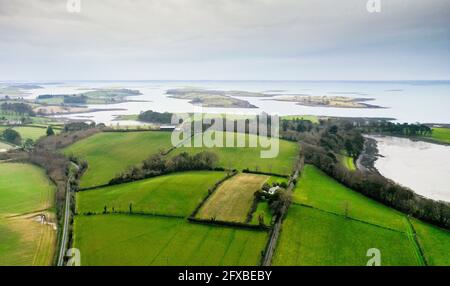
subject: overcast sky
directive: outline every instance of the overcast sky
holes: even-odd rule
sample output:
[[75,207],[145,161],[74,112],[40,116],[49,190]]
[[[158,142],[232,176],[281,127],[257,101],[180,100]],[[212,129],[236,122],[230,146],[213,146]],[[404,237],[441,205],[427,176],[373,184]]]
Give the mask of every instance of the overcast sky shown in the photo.
[[242,79],[285,80],[361,80],[450,79],[450,0],[381,0],[382,13],[368,13],[365,0],[128,0],[81,0],[81,13],[69,13],[66,8],[67,0],[0,0],[0,80],[84,80],[199,79],[222,80]]

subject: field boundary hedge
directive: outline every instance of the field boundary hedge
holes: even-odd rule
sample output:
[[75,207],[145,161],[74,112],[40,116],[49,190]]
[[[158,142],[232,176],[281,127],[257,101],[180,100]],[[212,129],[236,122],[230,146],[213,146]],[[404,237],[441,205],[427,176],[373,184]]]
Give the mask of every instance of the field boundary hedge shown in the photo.
[[248,213],[247,214],[246,223],[250,223],[253,217],[254,213],[255,212],[260,201],[261,201],[259,197],[254,196],[254,198],[251,206]]
[[225,221],[210,219],[201,219],[193,217],[189,217],[188,220],[189,222],[202,224],[209,225],[213,225],[226,226],[236,228],[242,228],[254,230],[267,231],[271,229],[269,226],[258,225],[254,225],[246,223],[235,222]]
[[105,212],[90,212],[80,213],[82,214],[77,213],[76,215],[83,216],[100,216],[105,215],[103,216],[112,215],[117,215],[146,216],[159,217],[172,218],[181,219],[185,219],[185,217],[180,215],[176,215],[164,214],[147,212],[137,211],[128,212],[124,211],[116,211],[112,212],[110,211]]
[[64,128],[63,127],[59,125],[49,124],[48,125],[46,124],[41,125],[33,124],[21,124],[23,125],[18,125],[14,127],[29,127],[43,129],[47,129],[49,126],[53,128],[51,129],[55,129],[60,131]]
[[[101,188],[103,188],[108,187],[113,185],[106,184],[102,184],[104,185],[99,185],[85,188],[81,188],[76,191],[79,192],[80,192],[93,190]],[[126,182],[129,183],[131,182]],[[143,178],[142,180],[144,180]]]
[[222,172],[226,171],[226,170],[220,167],[215,167],[217,168],[207,169],[197,169],[189,170],[175,171],[177,170],[160,173],[155,173],[151,175],[146,176],[146,177],[133,180],[129,181],[125,181],[120,183],[110,183],[110,182],[106,184],[89,187],[83,188],[78,189],[77,192],[91,191],[92,190],[108,187],[126,184],[137,182],[145,180],[163,176],[172,174],[177,173],[193,172],[198,171],[209,171],[213,172],[215,171]]
[[246,168],[241,171],[244,173],[255,174],[271,176],[281,177],[284,178],[289,179],[290,176],[288,175],[284,175],[270,172],[256,171],[251,170],[247,168]]
[[425,266],[427,266],[429,265],[421,245],[418,240],[417,237],[416,231],[414,227],[409,218],[409,216],[405,216],[409,229],[409,230],[407,233],[407,234],[410,238],[411,239],[414,246],[413,246],[416,250],[420,260],[422,260],[419,262]]
[[103,132],[110,133],[121,133],[138,132],[173,132],[170,130],[150,129],[117,129],[105,128],[101,131]]

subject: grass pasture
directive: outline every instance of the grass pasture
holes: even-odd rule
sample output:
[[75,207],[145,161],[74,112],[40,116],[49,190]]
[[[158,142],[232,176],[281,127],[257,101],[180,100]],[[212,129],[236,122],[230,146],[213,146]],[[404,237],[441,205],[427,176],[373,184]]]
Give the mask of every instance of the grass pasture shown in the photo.
[[[29,126],[19,126],[17,127],[12,127],[12,129],[16,131],[21,135],[22,141],[24,141],[27,139],[31,139],[35,141],[41,137],[46,135],[46,127],[44,128]],[[2,132],[9,127],[6,127],[2,126],[1,128],[0,126],[0,133],[2,133]],[[57,132],[59,131],[55,130],[53,131]]]
[[302,173],[302,175],[294,191],[293,198],[293,202],[310,206],[342,215],[346,213],[350,217],[386,227],[402,231],[406,231],[406,226],[405,219],[403,214],[366,197],[342,185],[330,177],[314,166],[310,165],[306,165]]
[[370,248],[378,248],[381,252],[381,265],[387,266],[392,265],[406,266],[411,265],[423,265],[422,251],[429,265],[450,265],[450,233],[446,231],[414,219],[410,219],[416,233],[416,239],[405,215],[387,207],[344,187],[315,167],[306,164],[293,195],[293,202],[283,223],[282,230],[274,258],[274,265],[365,265],[369,259],[366,255],[366,251]]
[[[203,151],[210,151],[214,152],[218,155],[219,159],[218,165],[225,168],[242,170],[246,168],[252,170],[256,170],[285,175],[290,175],[299,152],[299,147],[297,143],[279,139],[279,150],[278,155],[273,158],[261,158],[261,150],[270,150],[270,148],[254,147],[215,147],[211,148],[205,147],[181,147],[170,154],[178,154],[181,152],[186,152],[193,154]],[[249,146],[250,140],[257,140],[258,136],[239,133],[222,132],[223,141],[218,137],[216,142],[224,142],[222,146],[226,146],[226,136],[234,136],[234,146],[237,146],[238,141],[244,142],[244,146]],[[205,132],[204,136],[211,137],[211,133]],[[194,139],[195,140],[201,136],[197,135]],[[191,145],[194,146],[194,140]]]
[[433,131],[431,137],[432,138],[439,141],[446,143],[450,143],[450,128],[432,128]]
[[32,213],[45,213],[50,219],[53,215],[53,209],[55,189],[51,182],[46,177],[44,171],[32,165],[15,163],[2,163],[0,166],[0,265],[18,266],[21,265],[50,265],[52,262],[56,244],[56,233],[52,226],[39,223]]
[[111,179],[131,166],[138,164],[151,155],[163,150],[167,150],[172,147],[171,140],[171,132],[147,131],[149,132],[105,132],[96,134],[73,144],[64,150],[65,155],[72,154],[88,161],[88,168],[80,182],[80,188],[86,188],[107,184]]
[[245,222],[249,211],[254,200],[254,193],[259,190],[262,186],[269,178],[268,176],[241,173],[222,183],[218,189],[209,197],[207,201],[198,212],[197,217],[203,219],[209,219],[213,218],[220,221]]
[[415,229],[418,241],[422,248],[425,257],[429,265],[436,266],[450,266],[450,232],[432,225],[430,225],[415,219],[410,219]]
[[291,205],[287,218],[284,222],[272,265],[327,266],[365,266],[370,257],[366,256],[368,248],[378,248],[381,253],[381,265],[386,266],[398,265],[399,266],[418,265],[418,261],[412,244],[405,233],[385,229],[361,222],[307,207]]
[[74,246],[80,250],[82,254],[81,262],[82,266],[99,265],[154,265],[163,266],[167,265],[184,266],[220,265],[227,266],[235,265],[250,266],[257,266],[261,259],[261,252],[264,248],[268,232],[237,229],[226,227],[220,227],[189,223],[183,219],[146,216],[116,215],[98,215],[96,216],[76,216],[74,224],[75,231]]
[[79,214],[90,212],[99,213],[103,212],[105,205],[110,212],[113,206],[116,211],[128,212],[130,203],[133,203],[133,210],[142,212],[169,215],[188,216],[203,199],[208,193],[208,189],[225,176],[224,172],[195,171],[191,172],[176,173],[134,182],[101,188],[77,193],[77,210]]
[[270,209],[269,204],[267,201],[260,201],[258,204],[256,209],[252,217],[251,224],[258,225],[259,223],[259,216],[263,216],[263,221],[265,225],[270,225],[273,217],[272,213]]
[[55,190],[53,185],[45,175],[43,170],[30,164],[12,163],[0,163],[0,217],[5,216],[17,215],[34,212],[40,210],[47,209],[53,206]]

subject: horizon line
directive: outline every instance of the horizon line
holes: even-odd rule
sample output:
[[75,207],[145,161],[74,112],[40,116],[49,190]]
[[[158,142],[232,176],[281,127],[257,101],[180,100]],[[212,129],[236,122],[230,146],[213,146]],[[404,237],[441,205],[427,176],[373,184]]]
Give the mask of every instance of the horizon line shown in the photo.
[[365,82],[369,83],[386,82],[450,82],[450,79],[412,79],[402,80],[398,79],[390,80],[382,80],[378,79],[374,80],[348,80],[326,79],[311,80],[299,79],[288,79],[284,80],[278,79],[88,79],[56,79],[26,80],[22,79],[8,80],[4,80],[0,79],[1,83],[21,82],[22,83],[50,83],[73,82],[118,82],[116,81],[125,82],[180,82],[184,81],[197,82],[264,82]]

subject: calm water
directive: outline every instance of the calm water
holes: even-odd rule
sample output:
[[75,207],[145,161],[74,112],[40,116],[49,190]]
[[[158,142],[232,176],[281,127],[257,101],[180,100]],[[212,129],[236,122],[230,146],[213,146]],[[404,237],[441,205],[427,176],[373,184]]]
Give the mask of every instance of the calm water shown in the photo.
[[[70,82],[55,84],[40,84],[44,89],[32,90],[28,98],[34,98],[41,94],[71,94],[80,93],[93,88],[127,88],[140,90],[143,95],[130,97],[134,100],[141,100],[146,102],[132,102],[110,105],[95,105],[89,107],[105,109],[119,108],[124,110],[66,115],[67,118],[92,120],[110,125],[119,123],[113,120],[119,115],[137,114],[142,111],[151,110],[163,112],[188,112],[254,114],[263,112],[282,115],[315,115],[357,117],[385,117],[394,118],[400,122],[443,123],[450,124],[450,81],[444,82],[323,82],[279,81],[153,81],[131,82],[110,81],[106,82]],[[384,157],[376,161],[376,168],[385,176],[412,189],[422,195],[435,199],[450,201],[450,147],[420,142],[414,142],[407,139],[387,137],[377,138],[379,150]],[[341,94],[352,97],[366,97],[375,99],[371,104],[387,107],[386,109],[349,109],[301,106],[288,102],[270,101],[260,98],[243,98],[259,108],[255,109],[204,108],[190,105],[187,100],[171,99],[165,94],[168,89],[190,87],[223,90],[238,90],[270,93],[276,95],[290,94],[331,95]],[[120,121],[121,125],[141,124],[133,121]]]
[[[450,82],[310,82],[288,81],[169,81],[116,82],[70,82],[53,85],[42,85],[44,89],[33,90],[28,98],[33,98],[41,94],[81,93],[90,88],[122,87],[140,90],[144,94],[132,97],[133,100],[143,100],[149,102],[133,102],[110,105],[100,105],[90,106],[94,108],[121,108],[126,110],[120,111],[109,111],[71,115],[70,118],[83,119],[88,119],[109,124],[118,114],[135,114],[150,109],[155,111],[182,112],[230,113],[255,114],[263,111],[274,114],[285,115],[319,115],[357,117],[388,117],[395,118],[401,122],[450,123],[450,113],[448,109],[450,105]],[[289,94],[330,95],[341,94],[352,97],[367,97],[376,99],[368,103],[388,107],[387,109],[350,109],[300,106],[290,102],[269,101],[261,98],[242,98],[257,106],[257,109],[206,108],[195,107],[184,100],[168,98],[165,93],[168,88],[194,87],[209,89],[266,92],[276,95]]]
[[406,138],[370,136],[377,140],[379,152],[382,156],[375,162],[375,166],[382,175],[400,184],[410,188],[419,194],[432,199],[439,200],[450,201],[450,147],[424,142],[417,142]]

